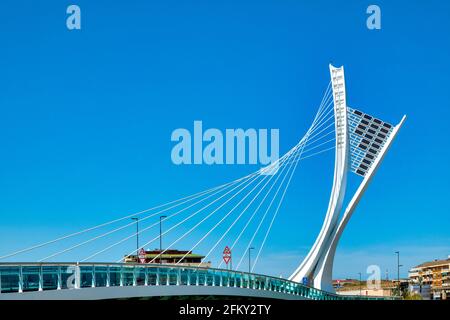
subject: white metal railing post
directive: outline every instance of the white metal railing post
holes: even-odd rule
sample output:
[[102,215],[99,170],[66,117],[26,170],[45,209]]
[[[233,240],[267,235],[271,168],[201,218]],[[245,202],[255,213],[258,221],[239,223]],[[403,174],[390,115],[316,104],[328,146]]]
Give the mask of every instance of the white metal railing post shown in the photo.
[[19,268],[19,279],[18,288],[18,292],[21,293],[23,292],[23,272],[22,265],[20,265]]
[[123,267],[121,264],[120,271],[120,286],[122,287],[124,283],[123,282]]
[[62,275],[61,266],[58,266],[58,273],[57,286],[57,290],[61,290],[62,284]]
[[133,268],[133,286],[136,286],[137,284],[137,269],[135,265]]
[[188,269],[187,272],[187,285],[190,286],[191,284],[191,269]]
[[43,268],[42,263],[39,267],[39,278],[38,291],[43,291]]
[[91,283],[91,287],[94,288],[95,286],[95,265],[92,265],[92,270],[91,272],[92,276]]
[[75,289],[80,289],[81,285],[80,287],[81,281],[81,276],[80,267],[78,263],[77,263],[75,267]]
[[177,277],[177,286],[179,286],[181,282],[181,270],[182,269],[178,268]]
[[106,275],[106,287],[110,287],[110,265],[107,266]]
[[148,286],[148,268],[146,267],[143,269],[145,270],[144,273],[144,280],[145,278],[144,282],[144,286]]
[[159,268],[156,268],[157,272],[156,270],[156,285],[159,286],[160,284],[160,279]]

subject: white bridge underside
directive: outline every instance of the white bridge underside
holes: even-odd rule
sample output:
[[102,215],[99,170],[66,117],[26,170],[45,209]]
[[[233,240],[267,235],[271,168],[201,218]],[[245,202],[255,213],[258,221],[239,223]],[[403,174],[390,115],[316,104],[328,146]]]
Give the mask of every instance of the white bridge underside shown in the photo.
[[350,152],[349,130],[347,108],[345,82],[344,67],[336,68],[330,65],[331,85],[332,85],[334,105],[336,138],[334,179],[328,209],[320,232],[313,246],[308,254],[301,264],[291,276],[289,280],[300,282],[304,282],[304,279],[316,288],[330,292],[334,291],[332,284],[332,275],[334,258],[338,242],[348,222],[368,185],[396,136],[406,117],[404,116],[399,124],[392,129],[385,139],[381,148],[367,170],[364,174],[364,178],[344,212],[340,221],[339,220],[343,207],[343,202],[346,190],[347,176],[349,170]]
[[76,289],[54,290],[4,294],[0,295],[1,300],[93,300],[116,299],[142,299],[154,297],[179,296],[220,296],[249,297],[267,299],[298,300],[307,300],[306,298],[286,293],[262,290],[255,290],[247,288],[199,286],[177,285],[179,286],[127,286],[84,288]]

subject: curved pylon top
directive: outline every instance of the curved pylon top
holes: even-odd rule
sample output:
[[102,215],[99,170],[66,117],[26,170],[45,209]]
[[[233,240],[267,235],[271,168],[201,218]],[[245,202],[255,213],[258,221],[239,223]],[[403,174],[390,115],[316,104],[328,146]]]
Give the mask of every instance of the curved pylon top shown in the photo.
[[[345,227],[369,183],[398,132],[406,117],[395,127],[390,124],[356,109],[349,108],[346,101],[345,80],[343,67],[337,68],[330,64],[330,71],[333,94],[335,117],[336,148],[335,153],[335,167],[333,185],[328,208],[322,228],[310,252],[295,272],[291,275],[290,279],[298,282],[306,280],[315,287],[324,290],[333,291],[332,282],[332,276],[333,262],[337,245]],[[341,221],[338,220],[343,209],[343,203],[346,187],[348,170],[364,178],[344,212]]]

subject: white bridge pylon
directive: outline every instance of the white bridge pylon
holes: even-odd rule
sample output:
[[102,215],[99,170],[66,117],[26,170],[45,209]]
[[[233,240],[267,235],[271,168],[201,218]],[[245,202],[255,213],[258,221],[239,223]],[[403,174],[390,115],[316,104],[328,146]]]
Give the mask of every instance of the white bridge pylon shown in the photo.
[[[405,120],[405,115],[398,124],[394,126],[347,106],[344,67],[337,68],[329,64],[333,96],[335,119],[335,130],[336,138],[334,179],[328,207],[322,227],[311,249],[303,261],[289,279],[298,282],[306,282],[318,289],[333,292],[332,279],[333,264],[336,248],[342,233],[368,185],[379,166]],[[347,183],[347,176],[349,171],[362,176],[363,179],[339,220],[343,209]]]

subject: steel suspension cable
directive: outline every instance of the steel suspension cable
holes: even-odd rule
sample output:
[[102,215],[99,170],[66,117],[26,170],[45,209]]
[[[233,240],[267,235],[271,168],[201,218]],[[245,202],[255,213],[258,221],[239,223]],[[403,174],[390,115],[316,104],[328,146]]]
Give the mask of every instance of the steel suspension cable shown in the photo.
[[[124,229],[132,225],[137,223],[137,221],[133,221],[133,222],[115,229],[99,235],[82,242],[60,251],[50,255],[37,261],[42,262],[75,249],[82,246],[107,236]],[[215,192],[204,198],[194,203],[187,207],[186,207],[169,216],[171,217],[180,213],[194,206],[199,203],[204,201],[217,194],[236,183],[238,183],[235,181],[231,184],[223,186]],[[145,217],[139,219],[139,222],[141,222],[151,218],[167,211],[182,204],[182,203],[170,207],[164,209]],[[140,234],[149,229],[146,228],[122,240],[124,241],[130,238]]]
[[[229,202],[236,196],[246,189],[253,181],[252,182],[248,184],[227,200],[204,218],[193,227],[186,232],[180,237],[169,245],[167,249],[165,249],[153,258],[150,262],[151,263],[163,254],[171,247],[177,243],[189,234],[199,226],[205,221],[208,219],[225,205]],[[158,239],[160,237],[156,237],[154,240]]]
[[[198,210],[180,222],[176,224],[163,233],[161,235],[154,238],[143,245],[142,247],[144,247],[157,240],[162,236],[165,235],[175,228],[187,221],[198,214],[199,213],[224,197],[241,186],[243,183],[247,186],[250,184],[259,177],[258,175],[256,176],[248,179],[232,189],[212,202]],[[125,256],[128,256],[133,255],[131,254],[135,251],[131,252],[129,252],[131,253]],[[118,260],[119,263],[122,260]]]
[[[81,262],[87,261],[88,260],[116,246],[137,235],[139,235],[157,225],[158,225],[158,222],[155,223],[142,229],[138,232],[124,238],[119,241],[114,243],[115,244],[110,245],[103,249],[87,257],[80,261]],[[214,196],[232,186],[237,183],[239,182],[235,181],[234,183],[222,189],[215,192],[207,197],[188,206],[166,217],[166,221],[172,218],[202,202]],[[211,204],[218,200],[217,199],[211,202],[209,203]],[[240,184],[245,183],[245,179],[244,181],[240,182]],[[250,179],[251,175],[250,177],[247,177],[247,179]],[[236,187],[231,190],[231,191],[235,189]]]
[[[212,228],[191,248],[191,252],[217,227],[244,201],[260,184],[268,178],[267,176],[266,178],[260,181],[246,196],[242,199]],[[204,259],[206,259],[212,251],[218,244],[228,232],[231,228],[248,208],[256,199],[259,195],[265,188],[275,175],[271,175],[270,178],[253,198],[250,202],[244,209],[238,217],[227,230],[222,236],[219,240],[207,254]],[[187,253],[175,264],[179,264],[186,257],[188,253]],[[288,162],[292,155],[285,160]],[[285,166],[283,166],[284,171]]]
[[[283,174],[284,170],[287,168],[287,164],[291,163],[293,162],[289,159],[284,165],[281,172],[278,174],[276,179],[267,192],[262,200],[254,211],[249,220],[248,220],[243,228],[231,246],[231,250],[233,250],[235,246],[249,225],[260,208],[263,204],[280,178]],[[223,263],[223,261],[221,261],[219,265],[219,269]]]

